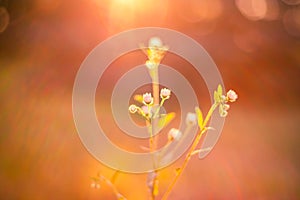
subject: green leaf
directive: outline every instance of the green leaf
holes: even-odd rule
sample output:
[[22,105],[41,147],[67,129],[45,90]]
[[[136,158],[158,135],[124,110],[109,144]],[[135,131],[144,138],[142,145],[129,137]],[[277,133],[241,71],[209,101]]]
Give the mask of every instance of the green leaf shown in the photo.
[[143,103],[143,96],[141,95],[135,95],[134,98],[134,100],[140,103]]
[[175,118],[176,114],[173,112],[163,115],[161,115],[161,117],[158,122],[158,127],[161,128],[165,127],[166,126]]
[[220,97],[217,91],[214,91],[214,99],[216,103],[220,102]]
[[202,131],[203,125],[203,116],[202,112],[198,106],[197,108],[196,106],[195,111],[197,115],[198,121],[198,125]]
[[223,93],[222,88],[222,87],[219,83],[217,90],[218,95],[221,96],[222,96]]

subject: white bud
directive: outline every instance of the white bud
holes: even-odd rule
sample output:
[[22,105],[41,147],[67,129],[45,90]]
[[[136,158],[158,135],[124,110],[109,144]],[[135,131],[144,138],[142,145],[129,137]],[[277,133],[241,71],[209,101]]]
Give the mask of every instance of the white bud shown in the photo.
[[194,113],[189,112],[188,114],[187,112],[186,120],[186,124],[189,125],[195,125],[197,122],[197,115]]
[[169,131],[168,136],[169,141],[173,141],[174,140],[179,141],[179,140],[182,136],[182,134],[180,130],[173,128]]
[[152,37],[151,39],[150,37],[149,43],[149,47],[161,47],[162,45],[162,40],[161,42],[160,38],[156,37]]

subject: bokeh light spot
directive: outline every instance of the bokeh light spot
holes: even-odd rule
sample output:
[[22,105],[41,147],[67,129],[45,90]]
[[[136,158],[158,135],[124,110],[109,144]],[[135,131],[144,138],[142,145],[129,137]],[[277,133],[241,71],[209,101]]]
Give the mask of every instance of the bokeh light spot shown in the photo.
[[258,49],[261,44],[262,40],[263,42],[262,34],[259,30],[255,29],[251,29],[253,30],[239,31],[235,31],[233,35],[233,40],[236,46],[243,51],[249,53],[253,52]]
[[266,0],[267,8],[266,14],[264,18],[264,19],[269,21],[278,19],[279,18],[280,10],[279,4],[277,0]]
[[267,5],[266,0],[236,0],[235,2],[237,7],[241,13],[242,15],[251,20],[259,20],[264,18],[267,12]]
[[295,7],[295,8],[288,9],[284,15],[283,20],[284,26],[286,30],[290,35],[298,37],[300,36],[300,9],[299,7]]
[[281,0],[288,5],[299,5],[300,4],[300,0]]

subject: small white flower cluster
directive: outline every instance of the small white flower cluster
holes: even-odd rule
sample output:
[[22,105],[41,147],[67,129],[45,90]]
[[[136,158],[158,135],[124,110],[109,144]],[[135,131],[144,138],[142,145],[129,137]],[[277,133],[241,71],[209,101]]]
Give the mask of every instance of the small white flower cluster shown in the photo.
[[226,103],[229,102],[235,102],[237,100],[238,96],[235,91],[231,90],[229,90],[226,95],[227,96],[223,95],[221,96],[221,100],[219,108],[219,113],[221,117],[226,117],[228,115],[228,111],[230,107],[231,106]]
[[152,70],[157,68],[163,58],[165,54],[168,49],[168,47],[163,45],[162,41],[158,37],[154,37],[149,40],[149,42],[147,52],[148,60],[146,61],[146,65],[148,69]]
[[[142,97],[142,103],[145,105],[141,107],[139,107],[133,104],[129,106],[129,112],[133,114],[137,112],[142,115],[145,116],[149,116],[151,112],[150,113],[153,103],[153,98],[151,93],[144,93]],[[160,92],[160,97],[161,97],[163,101],[169,99],[171,94],[171,90],[170,90],[166,88],[162,88]]]

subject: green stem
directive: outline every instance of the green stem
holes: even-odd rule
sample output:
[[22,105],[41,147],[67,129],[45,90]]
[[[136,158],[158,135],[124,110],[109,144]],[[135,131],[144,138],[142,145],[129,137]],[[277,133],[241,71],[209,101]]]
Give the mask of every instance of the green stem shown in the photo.
[[162,100],[159,105],[159,106],[155,112],[153,116],[153,118],[157,118],[156,117],[158,114],[166,99],[164,98],[162,98]]
[[[152,83],[153,101],[153,105],[158,105],[159,103],[159,86],[158,69],[158,65],[154,70],[153,68],[151,79],[152,77]],[[154,118],[156,114],[156,111],[155,113],[152,117],[151,115],[151,121],[152,122],[148,123],[149,127],[148,132],[149,130],[150,137],[149,139],[150,153],[154,152],[156,148],[156,142],[157,138],[154,137],[153,130],[157,130],[152,127],[156,125],[156,119]],[[153,185],[152,188],[153,188],[151,192],[150,197],[151,200],[155,200],[155,191],[156,185]],[[156,184],[157,182],[157,177],[153,180],[153,184]],[[153,163],[155,169],[155,159],[153,155]],[[154,171],[157,173],[157,170]]]

